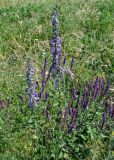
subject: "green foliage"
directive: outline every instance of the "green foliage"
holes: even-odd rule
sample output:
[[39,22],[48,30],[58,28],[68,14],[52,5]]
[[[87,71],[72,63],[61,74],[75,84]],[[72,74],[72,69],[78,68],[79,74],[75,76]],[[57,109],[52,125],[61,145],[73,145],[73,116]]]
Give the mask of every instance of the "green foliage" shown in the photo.
[[[33,114],[29,109],[27,104],[25,74],[25,63],[27,58],[31,56],[35,63],[36,77],[40,82],[41,77],[39,75],[44,58],[47,58],[50,63],[51,57],[49,44],[49,40],[51,36],[51,14],[56,2],[48,1],[26,4],[22,4],[14,6],[7,6],[3,8],[0,8],[0,47],[0,88],[1,92],[0,96],[0,100],[6,100],[5,108],[0,110],[0,156],[2,160],[35,160],[39,159],[48,160],[59,159],[74,160],[83,159],[87,160],[102,159],[108,155],[108,148],[111,131],[96,129],[96,119],[100,125],[102,117],[102,109],[99,101],[92,103],[90,109],[80,113],[80,117],[77,123],[77,130],[70,134],[66,133],[67,129],[65,127],[63,130],[59,128],[58,117],[57,113],[58,108],[64,110],[68,102],[68,91],[63,84],[61,90],[61,97],[58,93],[58,90],[55,90],[53,83],[50,81],[46,89],[50,89],[49,102],[50,107],[52,107],[51,114],[52,117],[51,122],[48,122],[43,112],[47,104],[45,101],[40,102],[38,108],[35,109]],[[62,0],[57,2],[57,7],[60,14],[60,34],[62,38],[62,54],[67,56],[69,65],[71,57],[72,55],[77,59],[74,68],[76,75],[75,83],[80,86],[77,86],[83,90],[83,86],[90,80],[97,75],[104,78],[109,77],[113,83],[114,71],[114,56],[113,52],[114,48],[113,46],[114,38],[113,36],[114,20],[113,16],[114,4],[113,0],[108,1],[100,0],[90,1]],[[22,102],[20,96],[24,96],[24,102]],[[108,116],[108,122],[112,121]],[[69,81],[72,79],[68,76]],[[7,103],[9,100],[9,106]]]

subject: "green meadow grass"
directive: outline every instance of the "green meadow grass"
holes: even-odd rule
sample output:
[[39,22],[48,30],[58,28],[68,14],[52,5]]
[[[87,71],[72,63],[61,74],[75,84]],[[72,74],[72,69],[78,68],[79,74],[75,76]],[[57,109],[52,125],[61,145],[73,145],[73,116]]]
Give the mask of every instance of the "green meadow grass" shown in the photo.
[[[25,78],[25,65],[28,57],[32,57],[35,64],[37,71],[36,77],[39,78],[40,71],[45,58],[51,61],[51,56],[49,42],[52,35],[51,17],[54,7],[56,6],[59,12],[60,34],[62,41],[62,56],[66,55],[68,60],[73,56],[76,58],[76,73],[77,81],[81,81],[82,86],[84,84],[97,75],[111,80],[112,84],[114,83],[114,13],[114,0],[59,0],[56,2],[53,0],[26,0],[28,1],[20,0],[0,0],[0,99],[5,100],[9,99],[11,102],[7,109],[1,109],[0,114],[0,136],[1,141],[0,145],[1,151],[0,157],[4,160],[14,160],[29,159],[33,160],[32,155],[34,148],[32,148],[32,141],[38,138],[36,135],[35,128],[33,131],[29,125],[29,110],[27,116],[23,116],[19,111],[22,105],[19,96],[25,94],[26,85]],[[96,155],[100,156],[105,150],[102,143],[98,142],[99,145],[102,151],[100,153],[98,148],[94,146],[90,147],[94,149],[95,156],[95,160],[99,159]],[[37,160],[37,158],[33,159]]]

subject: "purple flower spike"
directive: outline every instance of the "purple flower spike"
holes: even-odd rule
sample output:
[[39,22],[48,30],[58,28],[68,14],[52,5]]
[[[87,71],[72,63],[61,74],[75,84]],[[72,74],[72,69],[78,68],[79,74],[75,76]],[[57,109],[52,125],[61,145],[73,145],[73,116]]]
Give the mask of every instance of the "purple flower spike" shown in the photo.
[[106,99],[106,97],[103,102],[102,108],[103,107],[107,106],[106,105],[106,101],[107,103]]
[[95,82],[95,86],[97,86],[99,82],[99,79],[97,75]]
[[95,100],[99,94],[99,89],[98,85],[95,89],[93,99]]
[[29,88],[31,87],[33,78],[35,71],[32,65],[32,62],[29,58],[26,65],[26,81]]
[[57,67],[60,65],[61,53],[61,39],[59,35],[59,30],[58,32],[59,28],[58,30],[59,26],[58,28],[59,23],[58,18],[58,13],[55,11],[52,16],[52,21],[53,33],[53,37],[50,42],[52,55],[54,66]]
[[73,108],[72,111],[72,121],[75,122],[78,116],[78,110],[75,108]]
[[108,80],[108,84],[107,82],[106,88],[104,92],[103,96],[106,96],[109,90],[110,86],[110,80]]
[[46,84],[50,78],[51,73],[54,67],[54,63],[52,63],[49,69],[46,81]]
[[105,123],[107,118],[107,113],[106,110],[103,114],[102,118],[102,122],[101,127],[103,130],[104,126]]
[[93,100],[94,100],[98,97],[100,90],[100,79],[97,77],[94,84],[93,93]]
[[68,132],[69,133],[71,133],[76,127],[76,123],[72,123],[69,125]]
[[84,110],[85,109],[87,108],[89,102],[88,97],[82,97],[81,102],[81,104]]
[[27,93],[29,97],[29,105],[30,109],[34,110],[33,109],[33,106],[37,106],[38,100],[39,102],[39,97],[36,91],[36,88],[38,84],[37,80],[36,82],[33,82],[33,78],[35,71],[32,65],[32,61],[29,59],[28,59],[26,67],[26,81],[28,86],[27,91]]

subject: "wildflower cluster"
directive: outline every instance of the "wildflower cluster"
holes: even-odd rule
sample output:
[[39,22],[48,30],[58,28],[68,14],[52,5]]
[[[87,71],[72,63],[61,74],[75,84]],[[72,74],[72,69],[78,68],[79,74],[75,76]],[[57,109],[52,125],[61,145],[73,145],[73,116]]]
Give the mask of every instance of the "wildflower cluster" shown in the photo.
[[32,65],[32,62],[29,58],[26,65],[26,79],[28,87],[27,89],[27,93],[29,97],[29,106],[32,110],[34,106],[37,106],[37,102],[39,101],[40,97],[37,92],[36,90],[38,83],[37,81],[33,82],[33,78],[34,76],[35,70]]
[[[72,57],[69,64],[69,59],[67,59],[67,55],[62,56],[61,40],[59,33],[59,28],[58,13],[55,11],[52,16],[52,20],[53,36],[50,42],[51,51],[52,55],[52,60],[49,67],[47,64],[47,60],[45,57],[44,63],[41,70],[41,80],[39,85],[37,81],[34,81],[34,77],[35,71],[33,67],[33,62],[29,59],[27,63],[26,70],[26,79],[28,87],[27,89],[27,93],[29,97],[29,105],[32,110],[37,106],[39,110],[39,124],[42,129],[43,134],[44,143],[48,148],[52,142],[51,139],[54,139],[53,142],[57,140],[55,136],[62,136],[63,142],[62,146],[64,151],[66,146],[70,146],[70,142],[71,138],[70,135],[74,135],[75,142],[78,144],[80,140],[80,136],[84,137],[82,144],[87,142],[86,136],[87,137],[91,138],[93,133],[95,137],[99,132],[105,132],[107,128],[112,120],[114,116],[114,109],[113,98],[109,95],[110,85],[110,81],[106,82],[103,77],[95,77],[85,85],[82,88],[75,80],[76,75],[75,70],[75,59],[76,58]],[[75,137],[77,137],[77,133],[79,133],[79,139]],[[76,150],[74,146],[72,150]],[[94,131],[88,131],[91,129]],[[74,152],[78,153],[77,151]]]

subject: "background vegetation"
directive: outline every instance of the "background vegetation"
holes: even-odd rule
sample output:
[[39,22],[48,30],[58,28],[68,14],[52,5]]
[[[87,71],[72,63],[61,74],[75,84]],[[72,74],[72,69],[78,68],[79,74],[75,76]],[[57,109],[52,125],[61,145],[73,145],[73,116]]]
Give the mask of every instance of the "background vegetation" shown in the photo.
[[[41,131],[38,126],[40,126],[43,119],[39,120],[39,114],[42,115],[37,109],[33,115],[29,110],[29,108],[26,103],[26,90],[25,66],[28,56],[32,58],[34,62],[34,66],[36,70],[36,79],[40,80],[39,76],[45,57],[51,63],[51,55],[49,41],[52,36],[51,18],[53,9],[56,5],[59,12],[60,34],[62,42],[62,56],[66,55],[69,63],[72,56],[76,59],[76,82],[83,87],[88,81],[96,77],[96,76],[103,77],[111,80],[111,94],[114,94],[113,88],[114,78],[114,52],[113,54],[114,46],[114,0],[108,0],[59,0],[56,2],[53,0],[35,0],[31,1],[17,0],[0,0],[0,92],[1,90],[0,97],[0,126],[1,152],[0,157],[4,160],[13,160],[29,159],[33,160],[41,159],[49,159],[48,155],[51,155],[51,159],[70,159],[74,159],[68,153],[64,152],[64,155],[58,155],[61,157],[55,157],[58,153],[57,149],[53,147],[55,150],[51,153],[44,153],[45,149],[42,144],[42,139],[38,136]],[[83,158],[90,160],[105,159],[103,158],[108,156],[109,138],[104,144],[101,137],[96,141],[92,140],[88,142],[87,147],[91,148],[92,155],[88,157],[87,155]],[[104,154],[107,147],[107,153],[105,156]],[[41,147],[39,152],[39,142]],[[46,126],[44,126],[44,131],[46,130]],[[54,143],[53,141],[53,146],[57,146]],[[42,158],[43,155],[47,155],[47,158],[45,156]],[[25,99],[22,101],[23,95]],[[74,156],[76,160],[79,158]],[[84,142],[84,137],[82,137],[82,138]],[[56,132],[54,132],[55,136]]]

